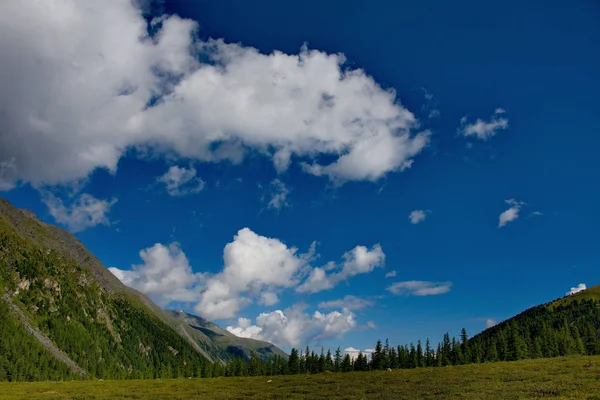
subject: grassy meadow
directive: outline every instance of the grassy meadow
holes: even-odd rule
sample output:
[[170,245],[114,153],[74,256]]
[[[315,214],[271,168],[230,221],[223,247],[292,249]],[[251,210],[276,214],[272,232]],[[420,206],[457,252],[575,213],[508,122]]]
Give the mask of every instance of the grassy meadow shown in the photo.
[[600,400],[600,356],[587,357],[561,358],[478,364],[450,367],[387,371],[265,377],[118,381],[92,381],[0,383],[0,400],[33,399],[57,400],[112,399],[205,399],[209,400],[232,399],[248,400],[261,399],[276,400],[293,399],[494,399],[536,399],[543,398]]

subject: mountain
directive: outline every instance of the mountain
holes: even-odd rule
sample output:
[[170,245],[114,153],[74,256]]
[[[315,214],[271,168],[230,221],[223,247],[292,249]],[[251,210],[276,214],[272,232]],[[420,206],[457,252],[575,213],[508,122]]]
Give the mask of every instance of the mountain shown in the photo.
[[509,361],[518,359],[578,355],[600,355],[600,285],[557,299],[548,303],[533,307],[497,325],[486,330],[475,336],[468,341],[469,355],[473,360],[488,361],[505,360]]
[[187,321],[163,310],[141,293],[124,285],[72,234],[60,228],[42,222],[30,211],[17,209],[4,199],[0,199],[0,322],[0,380],[29,380],[90,377],[107,379],[194,376],[209,375],[232,355],[248,354],[253,348],[267,355],[269,349],[275,353],[281,350],[262,342],[230,340],[231,346],[189,325]]
[[195,330],[210,338],[219,349],[227,354],[240,358],[249,359],[252,352],[254,351],[258,357],[266,361],[267,359],[276,355],[287,359],[288,355],[279,348],[268,342],[246,338],[239,337],[220,327],[212,322],[197,316],[182,311],[168,310],[167,312],[174,318],[178,319],[186,323]]

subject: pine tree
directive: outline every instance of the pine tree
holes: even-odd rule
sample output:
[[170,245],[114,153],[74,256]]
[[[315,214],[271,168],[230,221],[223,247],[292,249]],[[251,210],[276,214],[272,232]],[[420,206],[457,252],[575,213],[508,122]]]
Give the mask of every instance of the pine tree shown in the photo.
[[386,369],[391,368],[390,365],[390,349],[389,340],[390,339],[386,338],[385,343],[385,345],[382,351],[381,362],[381,369],[388,370]]
[[425,360],[423,352],[422,345],[420,340],[418,340],[417,345],[416,352],[417,360],[416,358],[417,367],[421,367],[425,366]]
[[437,366],[439,367],[443,365],[442,358],[443,360],[443,354],[442,347],[441,343],[438,343],[435,359],[435,366]]
[[377,340],[377,342],[374,350],[371,357],[371,369],[376,370],[382,369],[382,345],[381,340]]
[[341,372],[349,372],[353,371],[353,368],[352,361],[349,354],[347,353],[346,353],[343,358],[340,365]]
[[409,368],[416,368],[418,365],[418,359],[416,349],[413,343],[411,341],[410,345],[409,356]]
[[340,372],[341,368],[342,358],[341,351],[340,347],[338,347],[335,352],[334,361],[334,371],[336,372]]
[[298,353],[298,349],[292,348],[290,355],[288,359],[288,369],[290,374],[298,374],[300,371],[300,362]]
[[513,322],[509,328],[508,349],[508,360],[510,361],[523,359],[527,356],[528,352],[526,343],[523,338],[520,334],[518,330],[517,325]]
[[332,357],[332,355],[330,349],[328,349],[325,359],[325,370],[328,371],[333,371],[335,370],[334,363]]
[[299,373],[305,374],[306,372],[307,374],[306,360],[306,356],[301,352],[300,351],[299,360]]
[[389,353],[389,358],[388,362],[389,368],[395,369],[399,368],[398,356],[396,351],[394,347],[391,347]]
[[320,355],[318,358],[318,372],[321,373],[325,372],[326,366],[326,360],[323,347],[322,347]]
[[451,350],[451,345],[450,338],[448,333],[445,333],[443,338],[442,347],[441,362],[442,366],[446,366],[451,364],[450,356]]
[[485,360],[489,362],[494,362],[498,361],[499,358],[495,339],[492,339],[491,343],[488,349]]
[[573,348],[574,350],[574,354],[583,355],[587,354],[586,353],[585,347],[583,342],[579,333],[579,329],[575,326],[572,330],[574,346]]

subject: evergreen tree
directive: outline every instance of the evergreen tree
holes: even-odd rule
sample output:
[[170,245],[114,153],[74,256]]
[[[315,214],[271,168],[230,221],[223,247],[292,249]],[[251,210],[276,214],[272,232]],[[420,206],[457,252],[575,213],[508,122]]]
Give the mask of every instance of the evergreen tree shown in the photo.
[[290,374],[298,374],[300,371],[300,361],[298,353],[298,349],[292,348],[290,355],[288,359],[288,369]]
[[342,359],[341,351],[340,347],[338,347],[335,352],[334,361],[334,370],[335,372],[339,372],[341,371],[341,367]]
[[434,365],[434,359],[435,355],[432,348],[431,347],[430,339],[428,338],[426,339],[425,352],[425,364],[428,368]]
[[445,333],[443,338],[441,352],[441,362],[442,366],[446,366],[451,364],[450,356],[451,350],[451,345],[450,338],[448,333]]
[[486,361],[490,362],[494,362],[498,361],[499,357],[495,339],[492,339],[491,343],[486,354]]
[[416,361],[417,367],[424,367],[425,365],[425,360],[423,352],[422,345],[420,340],[419,339],[417,343],[416,354],[417,352],[416,357],[417,357]]
[[325,370],[330,372],[335,370],[332,355],[330,350],[329,348],[325,357]]
[[398,357],[395,347],[391,347],[389,351],[388,363],[389,367],[390,368],[395,369],[399,368],[399,364]]
[[349,372],[353,371],[353,368],[352,361],[349,354],[347,353],[346,353],[343,358],[341,364],[340,363],[341,372]]
[[377,342],[374,350],[371,357],[371,369],[376,370],[382,369],[382,345],[381,340],[377,340]]

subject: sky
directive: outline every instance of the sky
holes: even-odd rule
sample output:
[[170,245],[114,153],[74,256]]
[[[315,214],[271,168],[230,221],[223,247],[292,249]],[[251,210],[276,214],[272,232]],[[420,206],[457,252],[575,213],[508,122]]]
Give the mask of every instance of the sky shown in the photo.
[[269,340],[286,350],[307,345],[367,350],[386,337],[394,345],[458,334],[463,326],[471,336],[528,308],[600,283],[597,231],[600,221],[598,94],[600,90],[600,5],[593,0],[485,3],[478,1],[324,1],[277,2],[153,0],[56,1],[7,0],[0,2],[0,195],[16,206],[33,210],[42,220],[70,229],[122,282],[145,293],[164,308],[180,309],[211,319],[237,335]]

